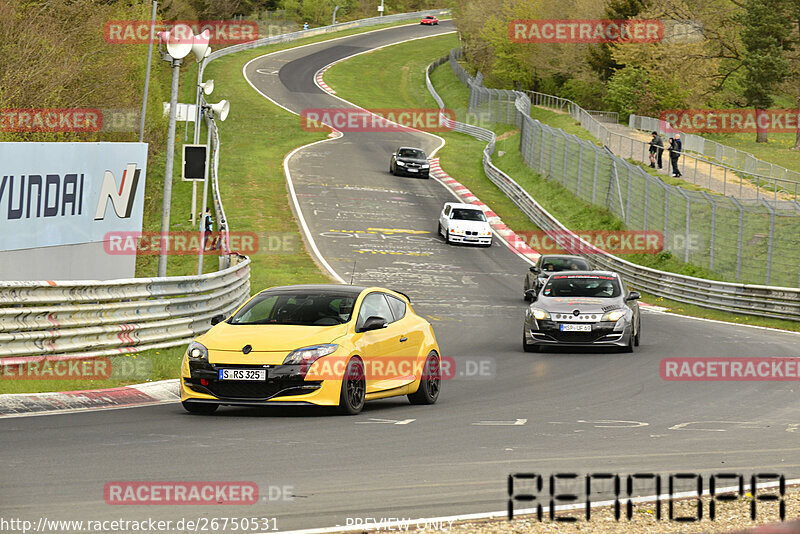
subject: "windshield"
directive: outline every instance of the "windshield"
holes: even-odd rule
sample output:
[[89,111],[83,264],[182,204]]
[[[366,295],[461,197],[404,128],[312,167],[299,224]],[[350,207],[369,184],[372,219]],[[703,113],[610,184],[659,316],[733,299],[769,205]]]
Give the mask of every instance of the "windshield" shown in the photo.
[[327,293],[267,293],[253,298],[230,319],[229,323],[236,325],[273,324],[294,325],[312,325],[321,326],[341,324],[349,321],[351,316],[356,296]]
[[544,272],[556,272],[570,270],[580,270],[578,271],[592,270],[590,264],[585,260],[578,258],[546,257],[542,259],[541,266],[541,270]]
[[453,213],[451,218],[456,220],[479,221],[486,221],[486,217],[482,211],[474,209],[454,209]]
[[405,148],[398,151],[398,156],[402,157],[420,159],[426,159],[425,153],[421,150]]
[[542,294],[547,297],[583,297],[612,298],[619,297],[621,293],[620,285],[615,278],[610,276],[596,275],[578,275],[564,274],[551,276],[545,286]]

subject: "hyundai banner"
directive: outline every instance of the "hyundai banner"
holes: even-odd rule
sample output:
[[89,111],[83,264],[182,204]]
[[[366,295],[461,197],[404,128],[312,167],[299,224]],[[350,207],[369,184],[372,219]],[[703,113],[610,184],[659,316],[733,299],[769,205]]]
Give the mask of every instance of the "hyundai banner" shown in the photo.
[[147,153],[147,143],[48,143],[0,142],[0,251],[7,251],[86,243],[101,243],[109,232],[141,232],[144,199]]

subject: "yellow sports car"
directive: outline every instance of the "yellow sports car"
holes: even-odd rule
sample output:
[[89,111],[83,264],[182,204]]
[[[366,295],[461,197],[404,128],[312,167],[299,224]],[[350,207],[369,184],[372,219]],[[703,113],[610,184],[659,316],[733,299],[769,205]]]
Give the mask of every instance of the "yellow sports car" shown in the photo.
[[441,362],[439,350],[431,325],[412,310],[409,298],[401,293],[381,288],[346,285],[299,285],[270,288],[252,297],[227,319],[219,315],[212,320],[213,328],[190,343],[182,362],[181,379],[181,399],[185,410],[194,413],[212,413],[221,405],[253,406],[274,405],[310,405],[335,406],[344,414],[358,414],[368,400],[407,395],[412,404],[434,404],[438,398],[441,382]]

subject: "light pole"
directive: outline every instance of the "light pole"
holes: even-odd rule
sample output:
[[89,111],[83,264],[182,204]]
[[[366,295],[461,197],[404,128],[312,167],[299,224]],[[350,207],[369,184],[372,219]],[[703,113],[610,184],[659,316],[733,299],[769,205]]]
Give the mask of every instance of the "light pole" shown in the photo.
[[160,42],[166,43],[167,53],[162,55],[162,59],[170,62],[172,69],[172,79],[170,99],[170,105],[163,194],[161,233],[161,244],[159,252],[158,269],[158,277],[165,277],[167,273],[167,250],[169,246],[169,228],[171,200],[176,122],[177,96],[179,85],[180,67],[185,57],[190,53],[194,53],[199,62],[205,56],[210,38],[210,32],[206,30],[198,36],[194,36],[191,28],[183,24],[178,24],[169,31],[159,33]]
[[[203,83],[200,82],[202,70],[202,64],[198,66],[198,81],[196,95],[195,109],[196,113],[194,125],[194,145],[199,144],[199,139],[200,135],[202,94],[208,95],[213,92],[214,84],[214,80],[209,80]],[[192,180],[192,198],[191,221],[193,227],[196,223],[197,180]]]
[[150,72],[153,47],[155,22],[157,10],[157,0],[153,0],[152,4],[152,8],[150,32],[148,51],[143,99],[140,122],[139,142],[143,142],[145,119],[146,114]]
[[[201,109],[208,114],[207,137],[206,162],[203,185],[203,201],[201,207],[202,213],[201,218],[199,248],[197,274],[200,275],[203,271],[203,262],[205,243],[205,207],[207,203],[208,193],[209,169],[212,162],[212,153],[211,118],[212,114],[221,121],[225,122],[230,110],[230,105],[228,100],[223,100],[216,104],[203,105]],[[218,230],[222,221],[218,221]]]

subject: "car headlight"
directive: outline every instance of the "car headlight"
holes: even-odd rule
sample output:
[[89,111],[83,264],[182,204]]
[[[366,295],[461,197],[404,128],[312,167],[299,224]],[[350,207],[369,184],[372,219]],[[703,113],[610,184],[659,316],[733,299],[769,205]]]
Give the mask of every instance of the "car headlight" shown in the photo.
[[491,231],[487,231],[485,232],[481,232],[481,234],[479,235],[486,236],[490,236],[492,235]]
[[208,351],[206,347],[200,343],[193,340],[189,345],[187,349],[187,354],[190,360],[208,360]]
[[533,317],[537,320],[541,320],[550,319],[551,317],[548,311],[542,309],[534,308],[532,311]]
[[421,167],[423,169],[427,169],[431,166],[428,164],[422,164]]
[[304,364],[309,365],[321,357],[328,355],[336,351],[340,347],[336,344],[323,344],[319,345],[311,346],[294,350],[284,360],[283,364]]
[[626,315],[626,311],[622,309],[618,309],[607,312],[602,316],[601,321],[611,321],[615,322]]
[[407,164],[402,161],[396,161],[396,164],[400,166],[404,166]]
[[450,233],[455,234],[463,234],[464,232],[464,230],[458,228],[454,228],[452,226],[449,230]]

